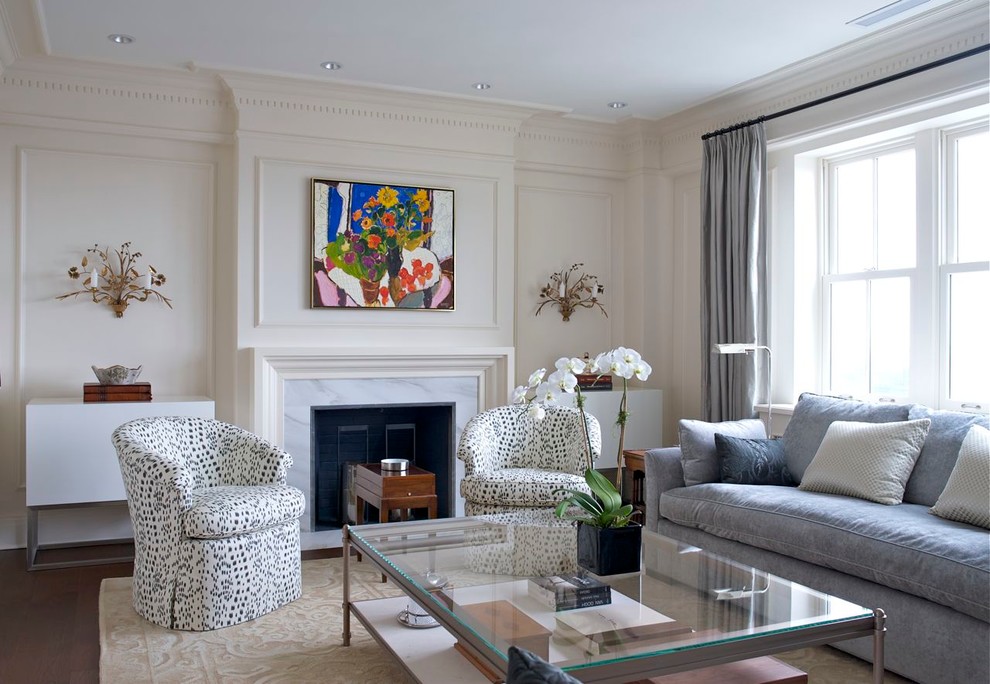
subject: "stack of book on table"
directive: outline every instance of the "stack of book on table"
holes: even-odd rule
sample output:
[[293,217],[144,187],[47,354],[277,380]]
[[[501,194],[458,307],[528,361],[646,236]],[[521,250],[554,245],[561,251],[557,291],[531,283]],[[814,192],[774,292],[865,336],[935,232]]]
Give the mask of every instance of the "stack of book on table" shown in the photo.
[[602,375],[590,374],[576,374],[578,385],[582,390],[611,390],[613,387],[612,376],[609,374]]
[[561,611],[587,607],[606,605],[611,603],[611,586],[594,578],[580,574],[576,574],[529,578],[528,587],[529,596],[557,611]]
[[694,632],[690,626],[676,621],[635,601],[622,596],[626,600],[606,606],[564,613],[556,616],[554,638],[578,645],[591,655],[599,655],[610,652],[635,650],[640,647],[657,644],[672,640],[675,636]]
[[95,383],[84,383],[84,403],[95,402],[135,402],[142,401],[147,402],[152,401],[151,382],[139,382],[125,385],[115,385]]

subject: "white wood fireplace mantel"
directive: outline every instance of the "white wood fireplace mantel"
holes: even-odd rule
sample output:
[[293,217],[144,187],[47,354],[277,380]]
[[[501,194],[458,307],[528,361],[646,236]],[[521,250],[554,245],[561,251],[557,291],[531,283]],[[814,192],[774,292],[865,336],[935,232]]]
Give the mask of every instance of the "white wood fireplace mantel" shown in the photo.
[[398,379],[405,378],[470,376],[477,379],[477,404],[480,410],[507,403],[514,376],[514,347],[406,348],[391,347],[331,348],[293,347],[265,348],[251,348],[252,377],[251,398],[251,431],[278,445],[284,445],[284,382],[288,380],[380,378]]

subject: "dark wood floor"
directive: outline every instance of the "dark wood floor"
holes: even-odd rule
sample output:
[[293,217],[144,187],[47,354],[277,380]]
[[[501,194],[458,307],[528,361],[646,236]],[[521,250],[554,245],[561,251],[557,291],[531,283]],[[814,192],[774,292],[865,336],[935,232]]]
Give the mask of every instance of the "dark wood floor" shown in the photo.
[[[132,576],[132,563],[123,563],[83,566],[70,568],[27,571],[25,550],[0,550],[0,683],[9,684],[97,684],[99,680],[99,655],[98,600],[100,585],[104,578]],[[340,556],[340,548],[303,552],[303,559]],[[98,554],[106,551],[101,547],[93,547],[91,551],[73,550],[73,554]],[[57,560],[51,556],[46,561]]]

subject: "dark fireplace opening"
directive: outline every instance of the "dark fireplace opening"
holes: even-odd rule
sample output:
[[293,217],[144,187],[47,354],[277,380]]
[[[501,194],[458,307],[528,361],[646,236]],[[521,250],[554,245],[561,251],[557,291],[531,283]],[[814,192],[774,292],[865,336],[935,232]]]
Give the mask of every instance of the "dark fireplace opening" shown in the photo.
[[[402,458],[435,475],[438,517],[451,517],[454,509],[454,438],[455,434],[454,403],[403,404],[312,407],[312,448],[314,484],[313,530],[340,529],[345,523],[378,522],[378,512],[366,503],[363,511],[356,511],[353,489],[353,468],[359,464],[375,464],[386,458]],[[410,519],[426,518],[426,510],[410,511]]]

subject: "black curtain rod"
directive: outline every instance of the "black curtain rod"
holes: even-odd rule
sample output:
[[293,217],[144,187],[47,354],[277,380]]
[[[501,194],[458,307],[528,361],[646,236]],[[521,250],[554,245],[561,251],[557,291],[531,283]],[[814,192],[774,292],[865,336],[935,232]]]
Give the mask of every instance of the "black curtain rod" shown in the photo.
[[990,49],[990,44],[985,44],[957,54],[889,76],[830,95],[774,113],[766,115],[711,132],[704,134],[702,140],[732,132],[754,124],[771,120],[813,107],[910,76],[944,65],[986,52]]

